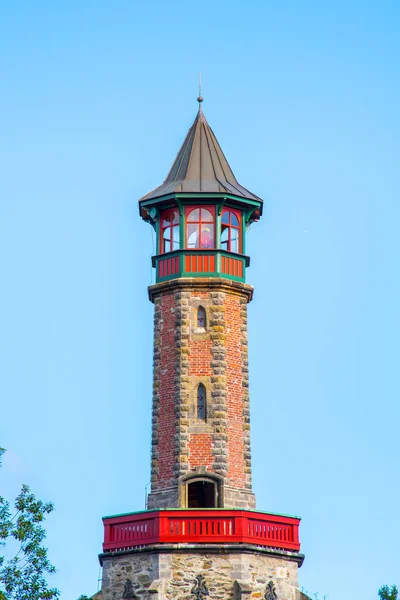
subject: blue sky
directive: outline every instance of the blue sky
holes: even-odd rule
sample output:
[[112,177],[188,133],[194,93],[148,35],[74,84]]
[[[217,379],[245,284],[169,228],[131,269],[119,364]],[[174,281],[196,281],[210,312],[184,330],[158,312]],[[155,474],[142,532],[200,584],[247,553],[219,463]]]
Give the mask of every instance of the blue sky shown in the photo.
[[196,113],[198,71],[203,71],[204,111],[240,183],[265,199],[264,218],[250,229],[247,248],[252,260],[247,281],[255,286],[255,298],[249,308],[253,469],[254,488],[260,510],[302,515],[301,540],[306,559],[299,576],[303,588],[334,600],[375,600],[380,584],[400,583],[398,559],[400,477],[399,472],[399,263],[400,5],[394,1],[288,1],[116,2],[35,2],[3,0],[0,10],[0,248],[1,252],[0,443],[8,449],[0,475],[1,493],[11,497],[24,481],[43,499],[55,501],[56,509],[48,520],[48,547],[58,573],[52,580],[66,600],[97,591],[103,515],[142,509],[149,473],[152,340],[152,308],[145,289],[152,279],[150,258],[153,246],[151,228],[139,220],[136,199],[162,182]]

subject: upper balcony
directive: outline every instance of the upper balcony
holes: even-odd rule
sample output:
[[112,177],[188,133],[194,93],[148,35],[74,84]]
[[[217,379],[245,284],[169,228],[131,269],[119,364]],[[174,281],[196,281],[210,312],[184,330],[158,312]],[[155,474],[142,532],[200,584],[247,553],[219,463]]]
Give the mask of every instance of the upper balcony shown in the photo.
[[156,268],[156,279],[157,283],[178,277],[221,277],[243,282],[245,281],[245,269],[249,265],[250,261],[249,257],[220,249],[184,249],[157,255],[152,257],[152,266]]
[[299,531],[300,518],[254,511],[234,509],[165,509],[154,511],[146,511],[103,518],[105,530],[103,552],[125,551],[156,544],[244,544],[267,549],[286,551],[296,553],[300,552]]

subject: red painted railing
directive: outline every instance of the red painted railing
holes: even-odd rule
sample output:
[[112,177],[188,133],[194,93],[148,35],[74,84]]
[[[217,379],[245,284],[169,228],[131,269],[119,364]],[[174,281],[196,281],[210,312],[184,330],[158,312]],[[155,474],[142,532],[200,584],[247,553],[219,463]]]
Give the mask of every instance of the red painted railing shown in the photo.
[[194,273],[201,272],[207,273],[215,271],[215,256],[212,254],[207,254],[203,255],[199,254],[188,254],[185,258],[185,268],[186,272],[190,272]]
[[160,278],[180,273],[180,260],[178,255],[173,257],[167,258],[159,260],[158,267],[158,275]]
[[150,511],[103,518],[105,533],[103,551],[107,552],[131,549],[152,544],[167,543],[225,543],[242,543],[297,552],[300,550],[299,535],[299,518],[241,510],[213,510],[190,509],[186,510],[170,510]]
[[233,275],[239,277],[243,277],[243,261],[236,259],[221,255],[221,268],[222,272],[228,274]]

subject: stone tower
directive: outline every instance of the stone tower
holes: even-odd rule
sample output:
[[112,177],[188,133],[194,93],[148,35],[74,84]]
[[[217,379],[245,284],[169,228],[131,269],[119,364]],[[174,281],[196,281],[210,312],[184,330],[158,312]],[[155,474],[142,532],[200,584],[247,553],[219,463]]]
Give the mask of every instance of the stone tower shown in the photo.
[[191,599],[230,600],[239,599],[294,600],[299,598],[297,571],[303,560],[298,537],[299,518],[259,512],[252,489],[251,472],[247,307],[254,289],[244,281],[250,260],[246,253],[246,230],[262,215],[262,200],[238,183],[203,113],[199,96],[199,111],[164,183],[138,201],[140,214],[156,231],[157,247],[152,263],[156,273],[156,284],[149,286],[149,298],[154,304],[154,369],[152,423],[151,488],[145,511],[104,518],[105,536],[100,560],[103,567],[103,587],[98,597],[106,600],[149,599],[187,600]]

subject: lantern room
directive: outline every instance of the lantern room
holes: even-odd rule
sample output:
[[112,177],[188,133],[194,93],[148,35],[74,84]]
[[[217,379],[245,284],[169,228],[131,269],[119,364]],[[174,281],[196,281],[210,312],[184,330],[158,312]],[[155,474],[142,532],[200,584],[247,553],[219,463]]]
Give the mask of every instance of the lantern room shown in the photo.
[[164,183],[138,201],[141,217],[153,226],[156,232],[156,253],[152,258],[152,263],[156,270],[156,283],[179,277],[221,277],[245,282],[245,270],[251,261],[246,254],[246,232],[250,224],[260,218],[262,211],[262,200],[238,183],[214,134],[208,124],[201,109],[202,98],[199,98],[199,110],[173,165]]

